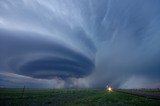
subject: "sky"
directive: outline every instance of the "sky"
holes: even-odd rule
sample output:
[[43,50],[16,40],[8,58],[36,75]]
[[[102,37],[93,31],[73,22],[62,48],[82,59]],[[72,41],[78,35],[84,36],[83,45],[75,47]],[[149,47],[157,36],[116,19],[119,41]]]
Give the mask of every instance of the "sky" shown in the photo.
[[13,0],[0,0],[0,87],[23,87],[24,85],[29,88],[105,88],[107,84],[117,88],[160,88],[160,0]]

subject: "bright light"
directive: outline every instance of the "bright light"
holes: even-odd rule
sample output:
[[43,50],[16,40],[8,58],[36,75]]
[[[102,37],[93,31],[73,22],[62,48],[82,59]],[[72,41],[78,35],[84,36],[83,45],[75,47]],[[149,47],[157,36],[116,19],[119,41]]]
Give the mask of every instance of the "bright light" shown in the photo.
[[112,91],[112,88],[110,87],[108,87],[108,91]]

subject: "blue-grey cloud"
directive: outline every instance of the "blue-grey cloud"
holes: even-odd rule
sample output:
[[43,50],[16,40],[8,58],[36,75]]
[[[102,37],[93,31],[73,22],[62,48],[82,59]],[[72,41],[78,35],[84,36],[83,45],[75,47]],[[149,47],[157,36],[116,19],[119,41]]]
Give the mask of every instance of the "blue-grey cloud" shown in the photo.
[[[160,81],[159,77],[160,73],[159,70],[160,60],[160,42],[159,44],[160,36],[160,13],[159,0],[149,1],[151,0],[122,0],[124,1],[116,0],[83,0],[79,1],[71,0],[64,1],[58,0],[15,0],[14,2],[9,0],[1,0],[0,3],[0,68],[1,72],[7,72],[39,79],[51,79],[55,77],[61,78],[66,84],[64,87],[70,87],[68,85],[82,87],[83,86],[92,87],[105,87],[106,84],[111,84],[116,87],[130,86],[128,81],[132,82],[137,78],[141,80],[141,77],[150,83]],[[82,85],[78,86],[75,82]],[[5,79],[4,77],[0,79]]]
[[[28,37],[18,37],[21,36],[34,36],[32,35],[41,36],[35,33],[20,32],[16,32],[12,31],[13,32],[5,31],[0,31],[1,36],[1,40],[0,41],[2,45],[1,46],[2,50],[1,54],[1,58],[2,58],[6,59],[10,57],[7,56],[15,57],[12,59],[8,59],[8,67],[9,67],[11,71],[13,71],[18,74],[35,77],[38,78],[53,78],[54,76],[65,77],[81,77],[89,74],[94,67],[94,61],[89,58],[85,56],[85,55],[75,51],[65,45],[60,44],[56,43],[56,41],[51,42],[45,39],[35,37],[32,37],[32,39]],[[94,45],[90,45],[93,47],[94,49]],[[44,55],[39,55],[41,53]],[[35,57],[32,56],[35,55]],[[17,37],[14,36],[19,36]]]

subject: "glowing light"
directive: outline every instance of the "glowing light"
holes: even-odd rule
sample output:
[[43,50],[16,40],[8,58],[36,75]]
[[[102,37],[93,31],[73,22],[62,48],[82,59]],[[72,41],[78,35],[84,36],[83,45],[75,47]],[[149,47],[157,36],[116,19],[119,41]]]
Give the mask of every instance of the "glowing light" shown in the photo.
[[112,89],[113,88],[109,87],[107,88],[110,93],[112,90]]

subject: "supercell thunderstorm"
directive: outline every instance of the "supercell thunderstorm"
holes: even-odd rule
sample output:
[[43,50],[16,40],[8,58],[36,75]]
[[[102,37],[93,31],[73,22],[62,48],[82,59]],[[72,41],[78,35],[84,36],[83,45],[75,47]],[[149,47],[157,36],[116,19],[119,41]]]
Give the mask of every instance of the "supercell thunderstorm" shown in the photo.
[[[151,0],[122,0],[124,1],[116,0],[37,0],[16,0],[12,1],[8,0],[1,0],[0,3],[0,85],[7,85],[15,86],[19,83],[27,83],[31,88],[35,84],[40,86],[53,83],[52,87],[56,86],[65,87],[104,87],[108,83],[118,87],[135,87],[132,83],[132,86],[128,81],[134,82],[138,81],[144,84],[147,82],[146,86],[139,83],[138,87],[147,87],[147,85],[153,82],[157,83],[160,81],[159,77],[160,73],[160,42],[159,44],[160,36],[160,4],[159,0],[149,1]],[[11,85],[12,79],[16,79],[15,85]],[[35,80],[32,83],[31,80]]]

